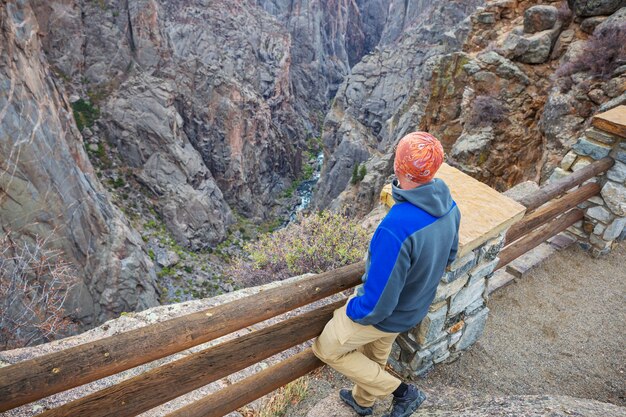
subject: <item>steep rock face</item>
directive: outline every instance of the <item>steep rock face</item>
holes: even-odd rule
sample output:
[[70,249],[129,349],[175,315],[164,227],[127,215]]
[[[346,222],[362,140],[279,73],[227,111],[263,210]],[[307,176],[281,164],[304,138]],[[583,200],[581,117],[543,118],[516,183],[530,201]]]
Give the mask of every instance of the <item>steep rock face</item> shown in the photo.
[[166,224],[177,240],[193,248],[200,248],[208,242],[216,244],[225,233],[227,225],[232,222],[231,212],[212,176],[182,130],[183,119],[175,108],[176,93],[173,85],[145,74],[141,74],[126,81],[118,91],[112,94],[103,110],[110,139],[125,157],[131,169],[137,169],[136,177],[162,202],[161,210]]
[[[441,57],[459,47],[464,36],[468,30],[466,18],[480,2],[454,2],[444,5],[433,3],[430,8],[422,9],[422,14],[405,22],[405,26],[413,27],[393,43],[366,56],[356,65],[339,90],[325,122],[323,136],[325,151],[327,157],[315,197],[317,207],[331,206],[336,208],[347,205],[348,210],[356,214],[364,214],[370,211],[376,195],[392,170],[393,146],[398,139],[419,125],[428,101],[430,78],[434,68]],[[358,187],[348,187],[354,163],[366,163],[368,174]],[[457,30],[443,31],[442,28]]]
[[321,112],[325,112],[329,101],[335,94],[344,77],[350,72],[350,68],[377,45],[381,37],[391,0],[336,0],[326,1],[304,0],[257,0],[257,5],[281,22],[291,35],[291,62],[292,66],[291,81],[299,112],[309,114],[309,118],[314,119]]
[[111,203],[93,174],[93,169],[84,151],[81,139],[62,91],[51,76],[49,67],[42,55],[37,21],[29,5],[23,2],[7,4],[0,9],[0,83],[3,93],[0,97],[0,217],[3,234],[11,232],[13,239],[31,241],[36,237],[49,237],[49,244],[62,251],[66,260],[75,266],[81,282],[74,288],[66,310],[86,325],[103,321],[124,312],[158,305],[154,281],[155,276],[152,264],[142,250],[140,237],[128,224],[120,212]]
[[[71,92],[79,96],[89,95],[104,110],[98,122],[108,134],[107,140],[117,147],[124,162],[134,168],[133,173],[155,197],[158,209],[168,228],[180,243],[197,249],[223,240],[228,225],[232,222],[231,207],[244,216],[260,221],[272,216],[276,198],[295,178],[300,169],[300,153],[312,123],[294,111],[291,81],[291,37],[268,13],[243,2],[213,2],[198,0],[193,2],[145,0],[138,2],[117,1],[87,2],[60,0],[45,2],[35,0],[37,15],[45,32],[44,47],[60,79],[66,82]],[[177,175],[155,175],[155,170],[170,174],[173,164],[182,167],[181,161],[192,161]],[[139,94],[148,101],[128,97],[127,89]],[[159,154],[148,162],[149,152]],[[157,167],[161,160],[168,167]],[[135,151],[143,146],[142,156]]]
[[[556,11],[549,5],[540,5],[536,1],[514,2],[493,1],[473,16],[474,28],[464,48],[464,53],[446,57],[433,76],[433,90],[437,90],[431,97],[423,127],[442,139],[452,163],[484,182],[502,191],[524,180],[544,181],[575,141],[590,119],[602,104],[623,94],[626,87],[624,77],[618,73],[608,74],[604,78],[585,70],[570,76],[560,75],[566,65],[578,65],[588,54],[590,60],[605,59],[594,57],[586,50],[587,36],[580,28],[580,20],[570,21],[567,11]],[[618,27],[625,23],[617,11],[608,23]],[[539,36],[545,37],[545,45],[533,50],[532,43]],[[516,44],[524,50],[511,46],[511,38],[527,40]],[[538,28],[537,13],[544,15]],[[484,16],[491,16],[493,20],[485,20]]]

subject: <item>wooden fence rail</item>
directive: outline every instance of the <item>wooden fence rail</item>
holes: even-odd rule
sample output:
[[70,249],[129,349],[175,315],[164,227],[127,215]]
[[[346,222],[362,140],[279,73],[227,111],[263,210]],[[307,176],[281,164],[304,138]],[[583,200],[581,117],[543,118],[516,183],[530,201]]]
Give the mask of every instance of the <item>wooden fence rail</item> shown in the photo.
[[159,359],[212,340],[232,332],[350,288],[358,284],[364,271],[364,263],[360,262],[315,276],[311,278],[264,291],[248,297],[202,311],[140,328],[12,365],[0,369],[0,412],[5,411],[74,387]]
[[588,180],[609,169],[614,164],[614,160],[609,157],[605,157],[567,176],[542,187],[537,192],[530,194],[519,202],[526,207],[529,213],[554,198],[558,197],[570,189],[583,183]]
[[345,299],[251,333],[225,342],[145,372],[139,375],[43,413],[41,417],[87,416],[92,417],[105,417],[111,415],[111,410],[115,410],[115,417],[125,417],[134,416],[254,364],[273,355],[304,342],[320,334],[326,324],[332,316],[333,311],[345,303]]
[[[185,350],[358,285],[363,272],[365,263],[361,262],[291,283],[199,312],[154,324],[9,366],[0,369],[0,412],[8,410],[51,395]],[[315,337],[320,333],[335,309],[346,301],[342,300],[197,352],[43,413],[39,417],[82,416],[95,417],[113,415],[121,417],[137,415]],[[583,211],[574,207],[600,192],[599,184],[586,184],[555,201],[547,203],[611,167],[614,162],[611,158],[604,158],[560,180],[543,187],[520,202],[527,207],[527,215],[509,230],[506,237],[507,246],[499,253],[498,269],[583,218]],[[178,410],[166,417],[218,417],[229,413],[322,365],[308,349],[303,352]]]

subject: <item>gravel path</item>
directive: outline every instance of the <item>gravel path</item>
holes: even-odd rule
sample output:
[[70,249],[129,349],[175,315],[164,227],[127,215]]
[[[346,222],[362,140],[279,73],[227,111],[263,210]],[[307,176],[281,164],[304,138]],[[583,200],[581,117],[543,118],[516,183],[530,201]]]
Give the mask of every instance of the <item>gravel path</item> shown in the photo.
[[487,304],[491,310],[484,335],[473,347],[456,362],[438,367],[418,383],[430,388],[445,385],[493,395],[563,395],[593,399],[622,406],[626,405],[626,338],[624,330],[626,319],[626,242],[621,242],[609,255],[599,259],[593,259],[575,245],[554,255],[524,278],[494,293]]

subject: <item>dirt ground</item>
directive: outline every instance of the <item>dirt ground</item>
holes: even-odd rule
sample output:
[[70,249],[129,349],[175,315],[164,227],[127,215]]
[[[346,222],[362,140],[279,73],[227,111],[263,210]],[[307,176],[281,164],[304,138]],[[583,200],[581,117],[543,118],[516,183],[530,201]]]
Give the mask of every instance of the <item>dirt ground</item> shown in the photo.
[[592,399],[624,406],[626,402],[626,334],[623,329],[626,322],[626,242],[622,242],[608,255],[599,259],[593,259],[575,245],[557,253],[536,268],[526,277],[494,293],[487,304],[491,311],[483,337],[456,362],[438,367],[418,383],[434,388],[439,384],[495,395],[527,395],[531,394],[562,395]]
[[[622,406],[626,405],[626,333],[626,242],[622,242],[608,255],[599,259],[594,259],[574,245],[556,254],[530,272],[528,276],[495,292],[487,303],[491,311],[484,334],[478,342],[455,362],[441,365],[415,382],[433,396],[440,389],[456,389],[480,395],[506,396],[513,395],[561,395],[598,400]],[[308,410],[321,405],[341,387],[350,385],[348,380],[326,367],[310,376],[307,398],[288,412],[287,416],[305,416]],[[388,407],[388,401],[383,401],[374,411],[379,413]],[[327,416],[335,415],[325,406]]]

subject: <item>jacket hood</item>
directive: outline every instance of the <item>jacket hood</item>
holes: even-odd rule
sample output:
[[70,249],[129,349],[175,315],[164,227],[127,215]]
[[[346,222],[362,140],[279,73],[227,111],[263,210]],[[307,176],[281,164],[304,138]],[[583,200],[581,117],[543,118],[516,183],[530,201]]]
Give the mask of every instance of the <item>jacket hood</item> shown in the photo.
[[400,188],[397,179],[392,182],[392,196],[397,203],[408,202],[422,209],[433,216],[438,217],[442,217],[450,211],[454,202],[450,193],[449,189],[443,180],[436,178],[431,181],[418,187],[412,189],[406,190]]

